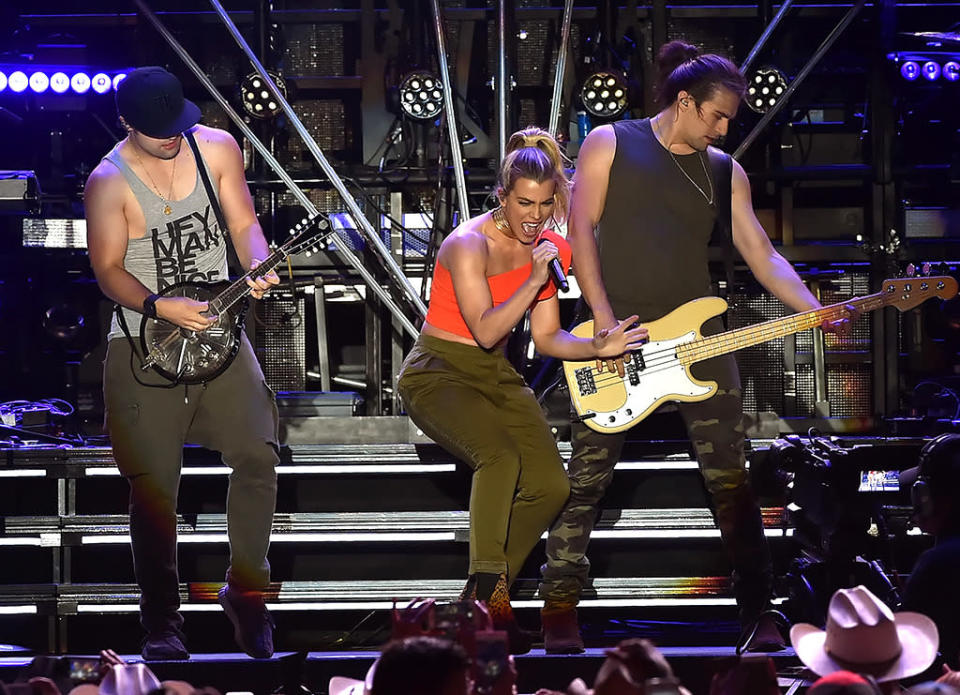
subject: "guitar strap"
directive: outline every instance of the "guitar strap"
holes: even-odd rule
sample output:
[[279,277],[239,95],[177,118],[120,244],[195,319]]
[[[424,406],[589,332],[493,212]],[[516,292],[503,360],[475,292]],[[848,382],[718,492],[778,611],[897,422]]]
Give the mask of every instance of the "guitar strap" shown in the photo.
[[[732,156],[715,148],[708,148],[708,157],[714,185],[717,215],[711,241],[722,247],[724,271],[726,287],[718,293],[722,298],[729,300],[733,293],[734,285],[734,254],[732,220],[732,173],[733,169]],[[726,313],[723,321],[726,323]]]
[[229,258],[229,264],[235,268],[240,268],[241,266],[229,238],[228,229],[219,200],[213,189],[208,172],[200,153],[199,148],[192,130],[186,130],[183,134],[193,153],[199,174],[222,235],[227,246]]

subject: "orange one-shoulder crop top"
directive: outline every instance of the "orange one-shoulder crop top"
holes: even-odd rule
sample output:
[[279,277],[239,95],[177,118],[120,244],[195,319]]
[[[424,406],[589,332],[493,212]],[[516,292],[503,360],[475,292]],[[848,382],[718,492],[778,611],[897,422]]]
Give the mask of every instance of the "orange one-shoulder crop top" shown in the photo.
[[[458,305],[450,272],[441,263],[437,262],[434,271],[430,301],[426,321],[435,327],[466,338],[475,339],[464,320]],[[494,307],[508,300],[530,275],[530,262],[520,267],[487,277]],[[569,271],[572,255],[570,246],[563,237],[551,231],[544,231],[541,237],[548,239],[557,246],[565,274]],[[535,301],[540,301],[554,296],[558,291],[551,278],[543,287]]]

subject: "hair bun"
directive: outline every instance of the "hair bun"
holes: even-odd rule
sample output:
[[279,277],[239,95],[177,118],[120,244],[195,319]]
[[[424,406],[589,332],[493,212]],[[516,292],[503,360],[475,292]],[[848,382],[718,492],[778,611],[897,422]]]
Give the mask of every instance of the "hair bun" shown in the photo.
[[698,58],[701,54],[700,49],[693,45],[680,40],[674,40],[663,45],[658,54],[658,63],[668,74],[674,69],[685,62]]

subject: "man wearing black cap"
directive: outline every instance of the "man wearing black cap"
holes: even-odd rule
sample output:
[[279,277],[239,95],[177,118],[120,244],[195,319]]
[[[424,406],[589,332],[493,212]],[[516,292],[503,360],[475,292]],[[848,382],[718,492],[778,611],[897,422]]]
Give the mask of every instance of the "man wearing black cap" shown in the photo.
[[957,496],[960,489],[960,434],[944,434],[933,439],[925,445],[921,452],[918,465],[900,474],[901,488],[910,490],[914,511],[914,519],[921,530],[935,537],[935,545],[920,556],[906,585],[902,609],[922,613],[935,620],[940,636],[940,652],[945,663],[954,669],[960,668],[960,604],[957,591],[960,586],[960,501]]
[[[269,253],[246,182],[241,151],[230,133],[198,125],[200,110],[185,98],[178,78],[159,67],[144,67],[131,72],[116,88],[120,122],[129,134],[105,156],[88,178],[85,195],[89,257],[101,290],[121,307],[126,329],[115,315],[110,332],[104,370],[105,417],[117,465],[130,484],[130,529],[135,573],[141,592],[141,621],[147,633],[141,653],[145,659],[186,659],[189,655],[183,644],[177,563],[176,507],[183,445],[187,441],[220,451],[230,471],[227,506],[230,565],[219,599],[234,625],[236,642],[251,656],[263,658],[273,654],[272,620],[264,605],[263,592],[270,579],[266,556],[276,497],[277,409],[246,336],[235,359],[222,374],[204,384],[171,387],[161,376],[141,370],[131,334],[137,335],[142,315],[155,316],[188,330],[201,331],[213,324],[205,302],[154,294],[178,282],[213,282],[227,279],[226,235],[228,231],[242,266],[253,269]],[[221,229],[212,201],[200,176],[204,166],[229,229]],[[260,298],[279,279],[271,272],[250,282],[253,296]],[[194,135],[201,157],[183,145],[184,131]]]

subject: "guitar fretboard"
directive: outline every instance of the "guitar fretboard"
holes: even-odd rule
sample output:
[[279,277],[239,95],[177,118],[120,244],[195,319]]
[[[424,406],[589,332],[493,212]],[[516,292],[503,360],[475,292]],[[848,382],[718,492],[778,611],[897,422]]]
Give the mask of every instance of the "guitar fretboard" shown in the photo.
[[855,298],[835,304],[782,318],[768,321],[689,342],[677,347],[677,357],[682,364],[687,365],[766,342],[781,337],[819,326],[826,321],[833,321],[846,318],[851,314],[847,307],[852,307],[860,313],[865,313],[890,304],[892,295],[882,292],[859,298]]

